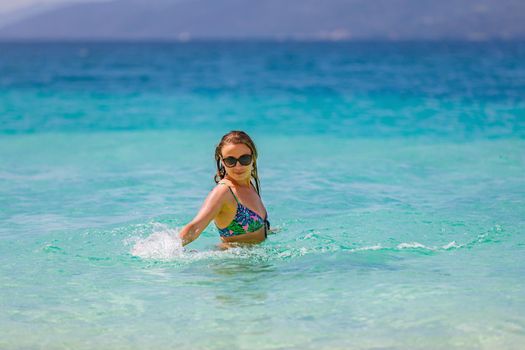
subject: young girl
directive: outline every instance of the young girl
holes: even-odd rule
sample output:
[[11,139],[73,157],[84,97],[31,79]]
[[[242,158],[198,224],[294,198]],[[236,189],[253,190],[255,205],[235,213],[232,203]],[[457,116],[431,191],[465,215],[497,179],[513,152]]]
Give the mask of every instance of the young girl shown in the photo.
[[[215,157],[217,165],[217,173],[215,177],[216,187],[210,192],[200,210],[193,220],[181,229],[179,235],[184,246],[195,240],[209,224],[214,219],[222,241],[221,248],[227,248],[236,243],[260,243],[266,239],[270,225],[267,219],[267,213],[259,194],[260,190],[257,168],[257,151],[255,145],[249,136],[244,131],[232,131],[223,136],[215,151]],[[254,178],[255,186],[251,183]]]

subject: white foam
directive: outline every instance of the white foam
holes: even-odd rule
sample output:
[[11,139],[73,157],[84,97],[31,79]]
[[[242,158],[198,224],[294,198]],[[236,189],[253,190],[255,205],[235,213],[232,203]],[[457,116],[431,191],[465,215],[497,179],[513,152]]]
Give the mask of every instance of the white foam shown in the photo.
[[411,242],[409,243],[401,243],[397,245],[397,249],[407,249],[420,248],[433,250],[433,248],[430,248],[420,243],[416,242]]
[[303,239],[310,239],[314,237],[314,233],[313,232],[309,232],[311,233],[306,234]]
[[167,225],[158,224],[154,225],[155,232],[145,238],[136,238],[135,243],[130,252],[133,255],[145,259],[150,259],[169,260],[182,255],[184,251],[181,240],[178,235],[178,229],[171,229],[166,226]]
[[360,251],[375,250],[379,250],[383,248],[380,244],[377,244],[377,245],[361,247],[362,248],[357,248],[350,250],[353,251]]
[[451,241],[453,242],[450,242],[442,247],[442,249],[448,250],[449,249],[456,248],[460,248],[461,246],[462,245],[458,245],[455,241]]

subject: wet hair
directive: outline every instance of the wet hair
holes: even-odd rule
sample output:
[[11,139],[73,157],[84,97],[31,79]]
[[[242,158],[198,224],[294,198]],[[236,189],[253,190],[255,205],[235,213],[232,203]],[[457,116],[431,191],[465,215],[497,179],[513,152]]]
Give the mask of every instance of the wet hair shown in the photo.
[[237,130],[233,130],[223,136],[220,141],[215,150],[215,157],[217,169],[217,172],[214,178],[216,184],[226,176],[226,171],[221,161],[222,154],[221,153],[222,147],[227,144],[243,144],[247,146],[251,150],[253,159],[253,167],[251,175],[255,182],[255,187],[258,194],[260,195],[260,186],[257,169],[257,150],[255,145],[252,139],[245,132]]

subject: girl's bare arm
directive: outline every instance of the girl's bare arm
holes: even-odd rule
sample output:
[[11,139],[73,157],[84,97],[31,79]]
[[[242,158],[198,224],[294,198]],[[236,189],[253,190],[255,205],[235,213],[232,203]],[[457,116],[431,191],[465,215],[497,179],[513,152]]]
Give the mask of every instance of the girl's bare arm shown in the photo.
[[208,225],[219,213],[226,200],[228,190],[227,186],[216,186],[208,195],[198,213],[187,225],[183,227],[179,233],[179,237],[181,238],[183,247],[199,237],[202,232]]

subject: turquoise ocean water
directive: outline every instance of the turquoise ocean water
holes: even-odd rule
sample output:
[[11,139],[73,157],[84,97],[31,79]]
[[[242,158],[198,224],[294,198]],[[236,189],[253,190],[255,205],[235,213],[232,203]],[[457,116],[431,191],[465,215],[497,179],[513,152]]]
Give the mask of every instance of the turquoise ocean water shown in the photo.
[[[525,43],[320,43],[192,42],[181,43],[2,43],[0,51],[0,349],[522,349],[525,334]],[[218,235],[213,224],[183,252],[175,239],[177,230],[194,216],[213,184],[213,150],[221,135],[232,129],[243,129],[253,136],[258,146],[262,194],[272,225],[281,230],[257,247],[217,251]]]

